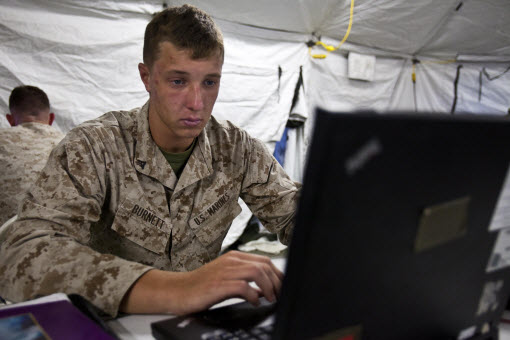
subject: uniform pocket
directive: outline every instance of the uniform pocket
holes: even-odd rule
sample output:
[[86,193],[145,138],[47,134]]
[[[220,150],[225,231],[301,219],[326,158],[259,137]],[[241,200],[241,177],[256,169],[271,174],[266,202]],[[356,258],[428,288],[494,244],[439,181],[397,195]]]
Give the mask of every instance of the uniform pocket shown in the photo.
[[229,229],[232,222],[241,212],[242,210],[236,199],[232,199],[221,205],[221,197],[220,200],[206,209],[202,212],[192,217],[189,222],[189,225],[200,242],[207,248],[211,255],[215,256],[220,251],[222,242]]
[[111,228],[119,234],[140,246],[144,248],[160,255],[164,254],[170,235],[161,216],[157,216],[154,212],[149,209],[143,200],[137,199],[135,202],[127,197],[121,204],[117,210],[116,215]]

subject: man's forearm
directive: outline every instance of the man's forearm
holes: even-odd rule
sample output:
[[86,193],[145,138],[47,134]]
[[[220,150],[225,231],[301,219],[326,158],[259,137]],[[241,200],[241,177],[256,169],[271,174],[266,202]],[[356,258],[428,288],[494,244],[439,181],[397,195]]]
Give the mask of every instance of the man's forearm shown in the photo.
[[[219,302],[232,297],[241,297],[257,305],[259,296],[264,296],[271,301],[275,300],[280,288],[283,275],[271,262],[269,258],[261,256],[236,252],[230,252],[192,272],[171,272],[154,269],[147,272],[138,279],[127,292],[121,302],[120,311],[130,313],[168,313],[180,315],[201,311],[206,309]],[[249,282],[255,282],[259,288],[251,286]]]
[[174,288],[172,291],[171,287],[175,287],[181,281],[185,280],[185,273],[170,272],[154,269],[142,275],[129,289],[122,300],[119,310],[126,313],[167,313],[178,314],[178,306],[173,306],[179,302],[172,296],[172,292],[176,293]]

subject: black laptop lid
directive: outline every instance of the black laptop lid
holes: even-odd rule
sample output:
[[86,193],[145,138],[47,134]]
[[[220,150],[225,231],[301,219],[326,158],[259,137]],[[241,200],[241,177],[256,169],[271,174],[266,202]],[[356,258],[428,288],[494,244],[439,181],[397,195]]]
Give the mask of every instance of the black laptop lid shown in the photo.
[[499,231],[489,231],[489,226],[510,163],[510,122],[496,117],[434,114],[378,114],[370,113],[340,114],[318,110],[311,147],[309,151],[304,183],[277,316],[275,339],[449,339],[466,338],[490,330],[498,321],[508,298],[510,276],[508,266],[488,273],[487,268]]

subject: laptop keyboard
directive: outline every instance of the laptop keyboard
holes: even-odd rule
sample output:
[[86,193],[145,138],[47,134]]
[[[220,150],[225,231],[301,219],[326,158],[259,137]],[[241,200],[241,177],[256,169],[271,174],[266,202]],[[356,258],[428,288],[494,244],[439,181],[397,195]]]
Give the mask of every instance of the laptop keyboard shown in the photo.
[[156,322],[151,324],[153,336],[159,340],[177,339],[196,340],[223,340],[227,339],[244,340],[250,339],[259,340],[271,339],[275,322],[276,303],[261,298],[259,306],[254,306],[247,302],[243,302],[201,312],[195,314],[182,316]]
[[255,327],[250,329],[224,330],[217,330],[208,333],[204,333],[201,337],[202,340],[270,340],[273,329],[273,323],[268,325]]

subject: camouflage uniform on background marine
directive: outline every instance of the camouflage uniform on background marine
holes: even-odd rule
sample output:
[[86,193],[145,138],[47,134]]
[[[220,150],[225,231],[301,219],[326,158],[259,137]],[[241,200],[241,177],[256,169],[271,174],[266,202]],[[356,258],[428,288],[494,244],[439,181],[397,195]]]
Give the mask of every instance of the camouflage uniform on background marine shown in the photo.
[[49,125],[35,122],[29,122],[9,128],[0,129],[0,225],[4,224],[7,220],[17,214],[18,205],[22,198],[25,192],[36,179],[39,172],[42,170],[51,151],[65,135]]
[[[131,285],[144,273],[154,267],[174,271],[190,271],[216,258],[232,221],[241,211],[237,201],[240,196],[269,231],[278,233],[282,242],[288,243],[300,185],[290,179],[262,143],[228,122],[220,123],[212,117],[200,135],[182,174],[178,179],[150,135],[147,104],[141,108],[126,112],[111,112],[72,130],[55,150],[35,185],[31,188],[21,208],[19,219],[0,239],[1,274],[0,294],[17,301],[58,291],[80,294],[111,315],[116,315],[122,298]],[[34,218],[39,220],[37,226],[32,223]]]

